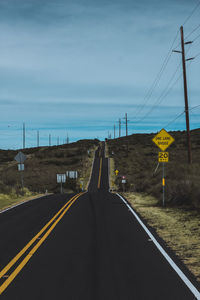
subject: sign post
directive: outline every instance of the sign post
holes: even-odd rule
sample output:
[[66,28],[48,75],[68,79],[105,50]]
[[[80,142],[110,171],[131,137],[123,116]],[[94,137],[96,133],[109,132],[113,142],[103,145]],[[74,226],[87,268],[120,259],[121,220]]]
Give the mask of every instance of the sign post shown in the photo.
[[66,182],[66,174],[57,174],[57,183],[60,183],[61,184],[60,189],[61,195],[63,192],[63,185],[62,184]]
[[21,179],[21,183],[22,191],[23,193],[24,187],[24,183],[23,172],[21,171],[24,171],[24,164],[23,164],[26,159],[26,155],[25,155],[20,151],[15,157],[14,159],[18,162],[18,171],[20,171]]
[[162,178],[162,186],[163,196],[162,200],[163,208],[165,205],[165,163],[169,161],[169,154],[168,152],[164,152],[175,140],[174,139],[165,129],[162,129],[152,140],[161,150],[162,152],[159,152],[158,155],[158,162],[161,162],[163,167]]
[[125,191],[126,177],[124,176],[122,176],[122,180],[123,192],[125,192]]

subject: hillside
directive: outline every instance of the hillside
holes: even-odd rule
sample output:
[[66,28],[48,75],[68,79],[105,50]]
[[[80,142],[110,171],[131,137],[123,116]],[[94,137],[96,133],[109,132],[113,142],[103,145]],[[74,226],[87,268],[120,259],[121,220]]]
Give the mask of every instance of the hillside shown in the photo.
[[[32,192],[40,193],[49,192],[59,192],[59,186],[56,181],[56,173],[66,173],[66,171],[79,171],[79,179],[83,176],[85,180],[89,177],[90,167],[88,170],[88,167],[93,157],[93,153],[95,148],[99,142],[98,140],[81,140],[77,142],[59,146],[32,148],[21,150],[27,157],[25,163],[25,171],[23,172],[24,178],[24,186]],[[0,193],[8,194],[14,191],[19,195],[21,192],[21,175],[18,170],[17,163],[14,159],[19,150],[14,151],[12,150],[0,150],[0,169],[1,173],[0,182]],[[80,186],[80,181],[77,182],[69,178],[64,186],[64,191],[71,190],[77,190]]]
[[[122,191],[121,181],[120,179],[123,174],[127,179],[126,191],[137,192],[141,193],[142,192],[155,196],[161,204],[162,194],[162,187],[161,183],[162,177],[162,166],[158,164],[158,156],[159,148],[151,141],[155,134],[134,134],[127,137],[118,138],[107,142],[109,154],[114,160],[115,168],[119,170],[119,178],[115,177],[115,183]],[[192,154],[193,163],[189,166],[187,162],[187,150],[186,131],[180,131],[168,132],[175,138],[175,142],[167,149],[169,153],[169,163],[166,163],[166,200],[168,205],[189,205],[197,207],[200,207],[200,189],[199,185],[200,179],[200,170],[199,166],[200,162],[200,129],[191,130]]]

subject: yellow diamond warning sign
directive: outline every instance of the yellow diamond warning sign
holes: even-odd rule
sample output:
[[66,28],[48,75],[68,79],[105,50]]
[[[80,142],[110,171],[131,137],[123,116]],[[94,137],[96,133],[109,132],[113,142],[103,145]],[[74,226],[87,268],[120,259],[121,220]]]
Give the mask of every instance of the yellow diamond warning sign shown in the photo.
[[163,151],[164,151],[174,142],[174,138],[164,129],[163,129],[151,140]]

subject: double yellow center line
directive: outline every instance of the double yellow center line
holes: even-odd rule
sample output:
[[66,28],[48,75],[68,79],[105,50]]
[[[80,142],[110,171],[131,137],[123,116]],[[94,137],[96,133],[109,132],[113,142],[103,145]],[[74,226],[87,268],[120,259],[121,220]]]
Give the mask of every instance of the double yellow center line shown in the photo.
[[[4,282],[0,287],[0,296],[3,292],[14,279],[22,269],[45,240],[55,227],[58,223],[63,217],[72,205],[80,196],[84,194],[85,193],[79,193],[70,199],[56,214],[40,231],[12,260],[1,270],[0,274],[0,278],[5,277],[7,278]],[[14,270],[10,275],[5,274],[17,263],[17,262],[34,243],[38,238],[39,240],[35,245],[29,252],[21,262]],[[45,234],[42,236],[43,232]]]

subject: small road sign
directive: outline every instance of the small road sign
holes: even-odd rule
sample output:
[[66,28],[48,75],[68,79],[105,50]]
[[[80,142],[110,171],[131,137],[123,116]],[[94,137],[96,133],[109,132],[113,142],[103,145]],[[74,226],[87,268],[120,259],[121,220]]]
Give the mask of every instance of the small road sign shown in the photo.
[[66,174],[57,174],[57,183],[65,183],[66,181]]
[[164,129],[163,129],[151,140],[163,151],[164,151],[174,142],[174,138]]
[[20,151],[15,157],[14,159],[20,164],[23,164],[26,159],[26,155],[25,155]]
[[116,169],[115,172],[116,177],[119,173],[119,170]]
[[67,177],[70,178],[77,179],[78,177],[78,172],[76,171],[67,171],[66,174]]
[[159,152],[158,155],[158,161],[161,162],[168,162],[169,160],[169,152]]
[[126,179],[122,179],[122,184],[125,184],[126,183]]
[[18,164],[18,171],[24,171],[24,164]]

